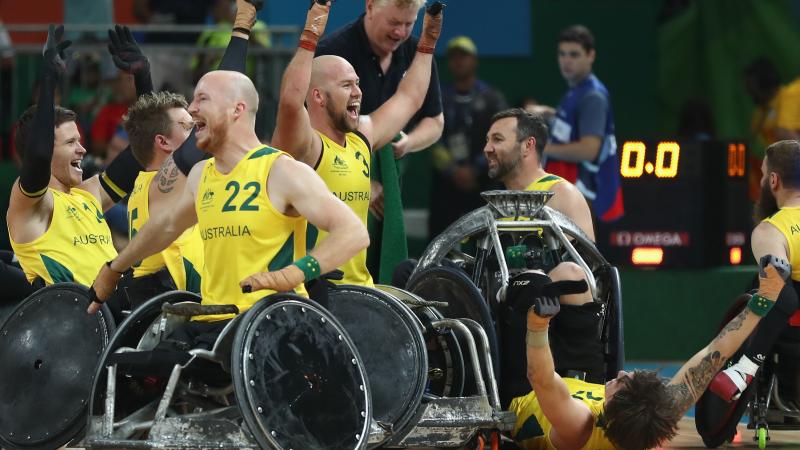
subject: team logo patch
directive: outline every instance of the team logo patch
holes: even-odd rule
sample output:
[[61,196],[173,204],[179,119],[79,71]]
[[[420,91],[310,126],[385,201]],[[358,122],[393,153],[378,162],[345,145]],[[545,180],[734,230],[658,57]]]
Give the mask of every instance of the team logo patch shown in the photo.
[[345,161],[343,160],[337,155],[334,159],[333,166],[338,169],[347,169],[348,167]]
[[73,219],[79,221],[82,219],[78,213],[78,209],[73,206],[69,205],[68,204],[65,208],[66,216],[67,219]]
[[201,198],[201,203],[200,207],[204,210],[209,208],[214,205],[215,195],[214,191],[210,189],[206,189]]

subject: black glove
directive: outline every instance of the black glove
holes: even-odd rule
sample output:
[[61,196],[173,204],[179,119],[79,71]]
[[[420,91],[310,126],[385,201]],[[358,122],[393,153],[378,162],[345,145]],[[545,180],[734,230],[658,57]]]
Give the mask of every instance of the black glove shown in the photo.
[[441,2],[437,1],[432,4],[426,9],[426,13],[435,16],[440,13],[445,5]]
[[150,67],[148,59],[142,52],[132,35],[128,27],[124,26],[116,25],[114,29],[108,29],[109,39],[108,49],[117,68],[127,73],[135,75],[145,72],[149,72]]
[[552,302],[558,303],[558,298],[562,295],[582,293],[588,291],[588,285],[585,280],[574,281],[566,280],[553,282],[547,275],[535,272],[523,272],[510,279],[507,290],[506,299],[507,305],[519,314],[526,315],[530,308],[534,307],[536,313],[542,317],[549,317],[540,313],[537,308],[542,308],[543,314],[548,314],[549,310],[554,316],[559,310],[561,305],[555,307],[554,313]]
[[532,307],[536,315],[543,318],[547,318],[555,316],[560,310],[560,303],[558,297],[542,296],[534,298]]
[[56,26],[50,23],[47,39],[43,50],[44,68],[44,75],[55,80],[60,79],[66,72],[66,62],[65,49],[73,43],[69,40],[62,41],[64,30],[63,25]]

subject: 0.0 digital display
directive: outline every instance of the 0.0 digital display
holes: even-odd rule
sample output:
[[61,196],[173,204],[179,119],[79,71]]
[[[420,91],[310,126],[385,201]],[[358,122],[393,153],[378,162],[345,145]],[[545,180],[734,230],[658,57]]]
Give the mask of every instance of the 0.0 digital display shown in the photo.
[[[656,148],[655,161],[646,161],[647,145],[641,141],[626,141],[622,147],[620,162],[620,175],[625,178],[639,178],[645,175],[652,175],[661,179],[668,179],[678,177],[681,166],[681,147],[679,143],[672,141],[662,141],[657,143]],[[727,149],[727,176],[731,178],[743,178],[745,174],[746,158],[745,159],[746,148],[744,143],[729,143]]]

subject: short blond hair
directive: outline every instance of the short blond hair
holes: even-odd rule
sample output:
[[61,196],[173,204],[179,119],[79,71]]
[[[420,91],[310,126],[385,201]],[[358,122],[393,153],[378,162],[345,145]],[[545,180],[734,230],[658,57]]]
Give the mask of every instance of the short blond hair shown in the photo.
[[425,6],[426,0],[375,0],[375,3],[380,6],[386,6],[389,2],[393,2],[398,8],[403,9],[408,8],[419,9]]
[[151,163],[155,154],[153,147],[154,137],[159,134],[166,135],[172,123],[167,111],[174,108],[188,108],[187,102],[183,95],[165,91],[146,93],[139,97],[135,103],[128,108],[128,112],[123,118],[123,126],[128,135],[131,149],[136,160],[145,167]]

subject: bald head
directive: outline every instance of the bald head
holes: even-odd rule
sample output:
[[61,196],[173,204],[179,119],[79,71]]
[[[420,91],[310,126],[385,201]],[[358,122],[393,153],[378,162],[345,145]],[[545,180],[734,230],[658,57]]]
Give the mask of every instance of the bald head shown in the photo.
[[330,83],[336,83],[344,79],[357,78],[356,72],[351,64],[345,59],[339,56],[333,55],[323,55],[317,57],[313,60],[310,89],[321,88],[325,89]]
[[244,103],[248,114],[255,118],[259,105],[259,98],[257,90],[251,80],[245,75],[239,72],[223,70],[215,70],[207,73],[200,79],[197,86],[197,90],[202,90],[220,93],[224,99],[233,103]]

